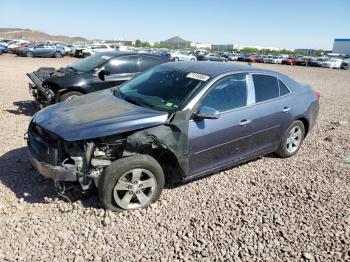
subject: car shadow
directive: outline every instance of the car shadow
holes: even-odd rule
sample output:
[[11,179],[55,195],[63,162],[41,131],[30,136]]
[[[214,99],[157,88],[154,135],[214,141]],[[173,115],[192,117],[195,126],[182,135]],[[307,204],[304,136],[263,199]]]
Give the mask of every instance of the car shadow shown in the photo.
[[13,103],[17,108],[16,110],[12,110],[8,109],[6,111],[13,114],[20,115],[20,114],[28,116],[32,116],[35,114],[36,110],[36,108],[33,101],[27,100],[25,101],[18,101]]
[[[12,150],[0,156],[0,165],[1,169],[0,174],[0,182],[14,193],[18,199],[22,198],[28,203],[47,203],[49,198],[53,199],[57,198],[66,201],[68,200],[63,197],[63,198],[56,192],[53,181],[38,174],[36,170],[32,167],[27,155],[27,148],[25,147]],[[80,200],[83,206],[94,208],[99,208],[100,206],[97,196],[94,192],[88,195],[82,195],[78,197],[71,198],[71,202]]]

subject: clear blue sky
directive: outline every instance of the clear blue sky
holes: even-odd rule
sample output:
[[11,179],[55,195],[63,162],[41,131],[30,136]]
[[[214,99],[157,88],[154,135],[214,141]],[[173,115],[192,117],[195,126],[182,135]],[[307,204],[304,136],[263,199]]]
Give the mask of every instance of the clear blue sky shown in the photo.
[[0,27],[16,27],[33,29],[42,31],[52,34],[59,34],[71,36],[81,36],[90,39],[98,38],[109,39],[116,37],[122,37],[128,40],[156,41],[165,40],[176,35],[195,42],[224,44],[229,43],[248,45],[269,46],[291,48],[320,48],[331,49],[334,38],[350,38],[350,0],[297,0],[281,1],[275,0],[221,0],[214,1],[176,0],[136,0],[132,1],[92,0],[68,0],[46,1],[33,0],[19,1],[2,1],[0,12]]

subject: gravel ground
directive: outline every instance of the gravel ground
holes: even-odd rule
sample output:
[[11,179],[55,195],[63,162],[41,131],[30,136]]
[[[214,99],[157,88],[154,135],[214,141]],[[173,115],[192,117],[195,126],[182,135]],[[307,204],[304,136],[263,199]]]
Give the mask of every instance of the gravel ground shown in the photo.
[[0,261],[24,260],[29,261],[108,261],[267,261],[350,261],[350,159],[350,129],[350,71],[273,65],[257,65],[286,73],[298,81],[310,84],[321,93],[321,108],[317,126],[308,137],[297,155],[289,159],[279,159],[273,156],[268,156],[177,187],[165,189],[159,201],[148,209],[119,214],[101,209],[97,197],[93,196],[73,203],[67,203],[57,198],[51,182],[39,176],[31,167],[26,157],[26,145],[23,137],[33,111],[27,86],[28,79],[25,74],[43,66],[64,66],[73,62],[74,58],[52,59],[33,59],[2,55],[0,59],[0,119],[1,123],[0,142]]

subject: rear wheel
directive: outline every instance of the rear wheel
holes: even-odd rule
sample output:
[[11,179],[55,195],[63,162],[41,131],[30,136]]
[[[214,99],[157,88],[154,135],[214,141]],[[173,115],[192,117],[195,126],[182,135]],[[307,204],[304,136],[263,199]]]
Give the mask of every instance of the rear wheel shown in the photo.
[[292,156],[296,154],[300,148],[302,143],[305,136],[305,129],[304,124],[300,121],[298,120],[293,122],[286,132],[279,147],[277,151],[277,155],[283,158],[291,157]]
[[62,54],[59,52],[57,52],[54,54],[55,58],[62,58]]
[[105,170],[100,179],[98,188],[99,198],[104,207],[111,210],[121,212],[121,211],[144,208],[157,201],[161,193],[164,186],[164,174],[162,169],[158,162],[153,157],[146,155],[138,154],[128,157],[119,159],[115,161],[109,166]]
[[175,57],[174,60],[175,61],[179,61],[179,58]]
[[28,57],[32,57],[30,58],[34,57],[33,53],[31,52],[27,52],[26,56]]
[[59,102],[61,102],[71,100],[79,96],[83,95],[83,94],[77,91],[72,91],[64,93],[59,97]]

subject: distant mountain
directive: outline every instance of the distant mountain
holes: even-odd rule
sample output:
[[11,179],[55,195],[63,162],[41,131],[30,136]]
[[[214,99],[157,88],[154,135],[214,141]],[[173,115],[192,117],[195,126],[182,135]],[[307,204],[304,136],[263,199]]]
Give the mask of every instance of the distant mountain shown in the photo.
[[50,40],[52,41],[73,42],[83,42],[88,41],[87,39],[80,37],[71,37],[60,35],[52,35],[39,31],[27,29],[15,28],[0,28],[0,39],[21,39],[33,41],[46,41]]

